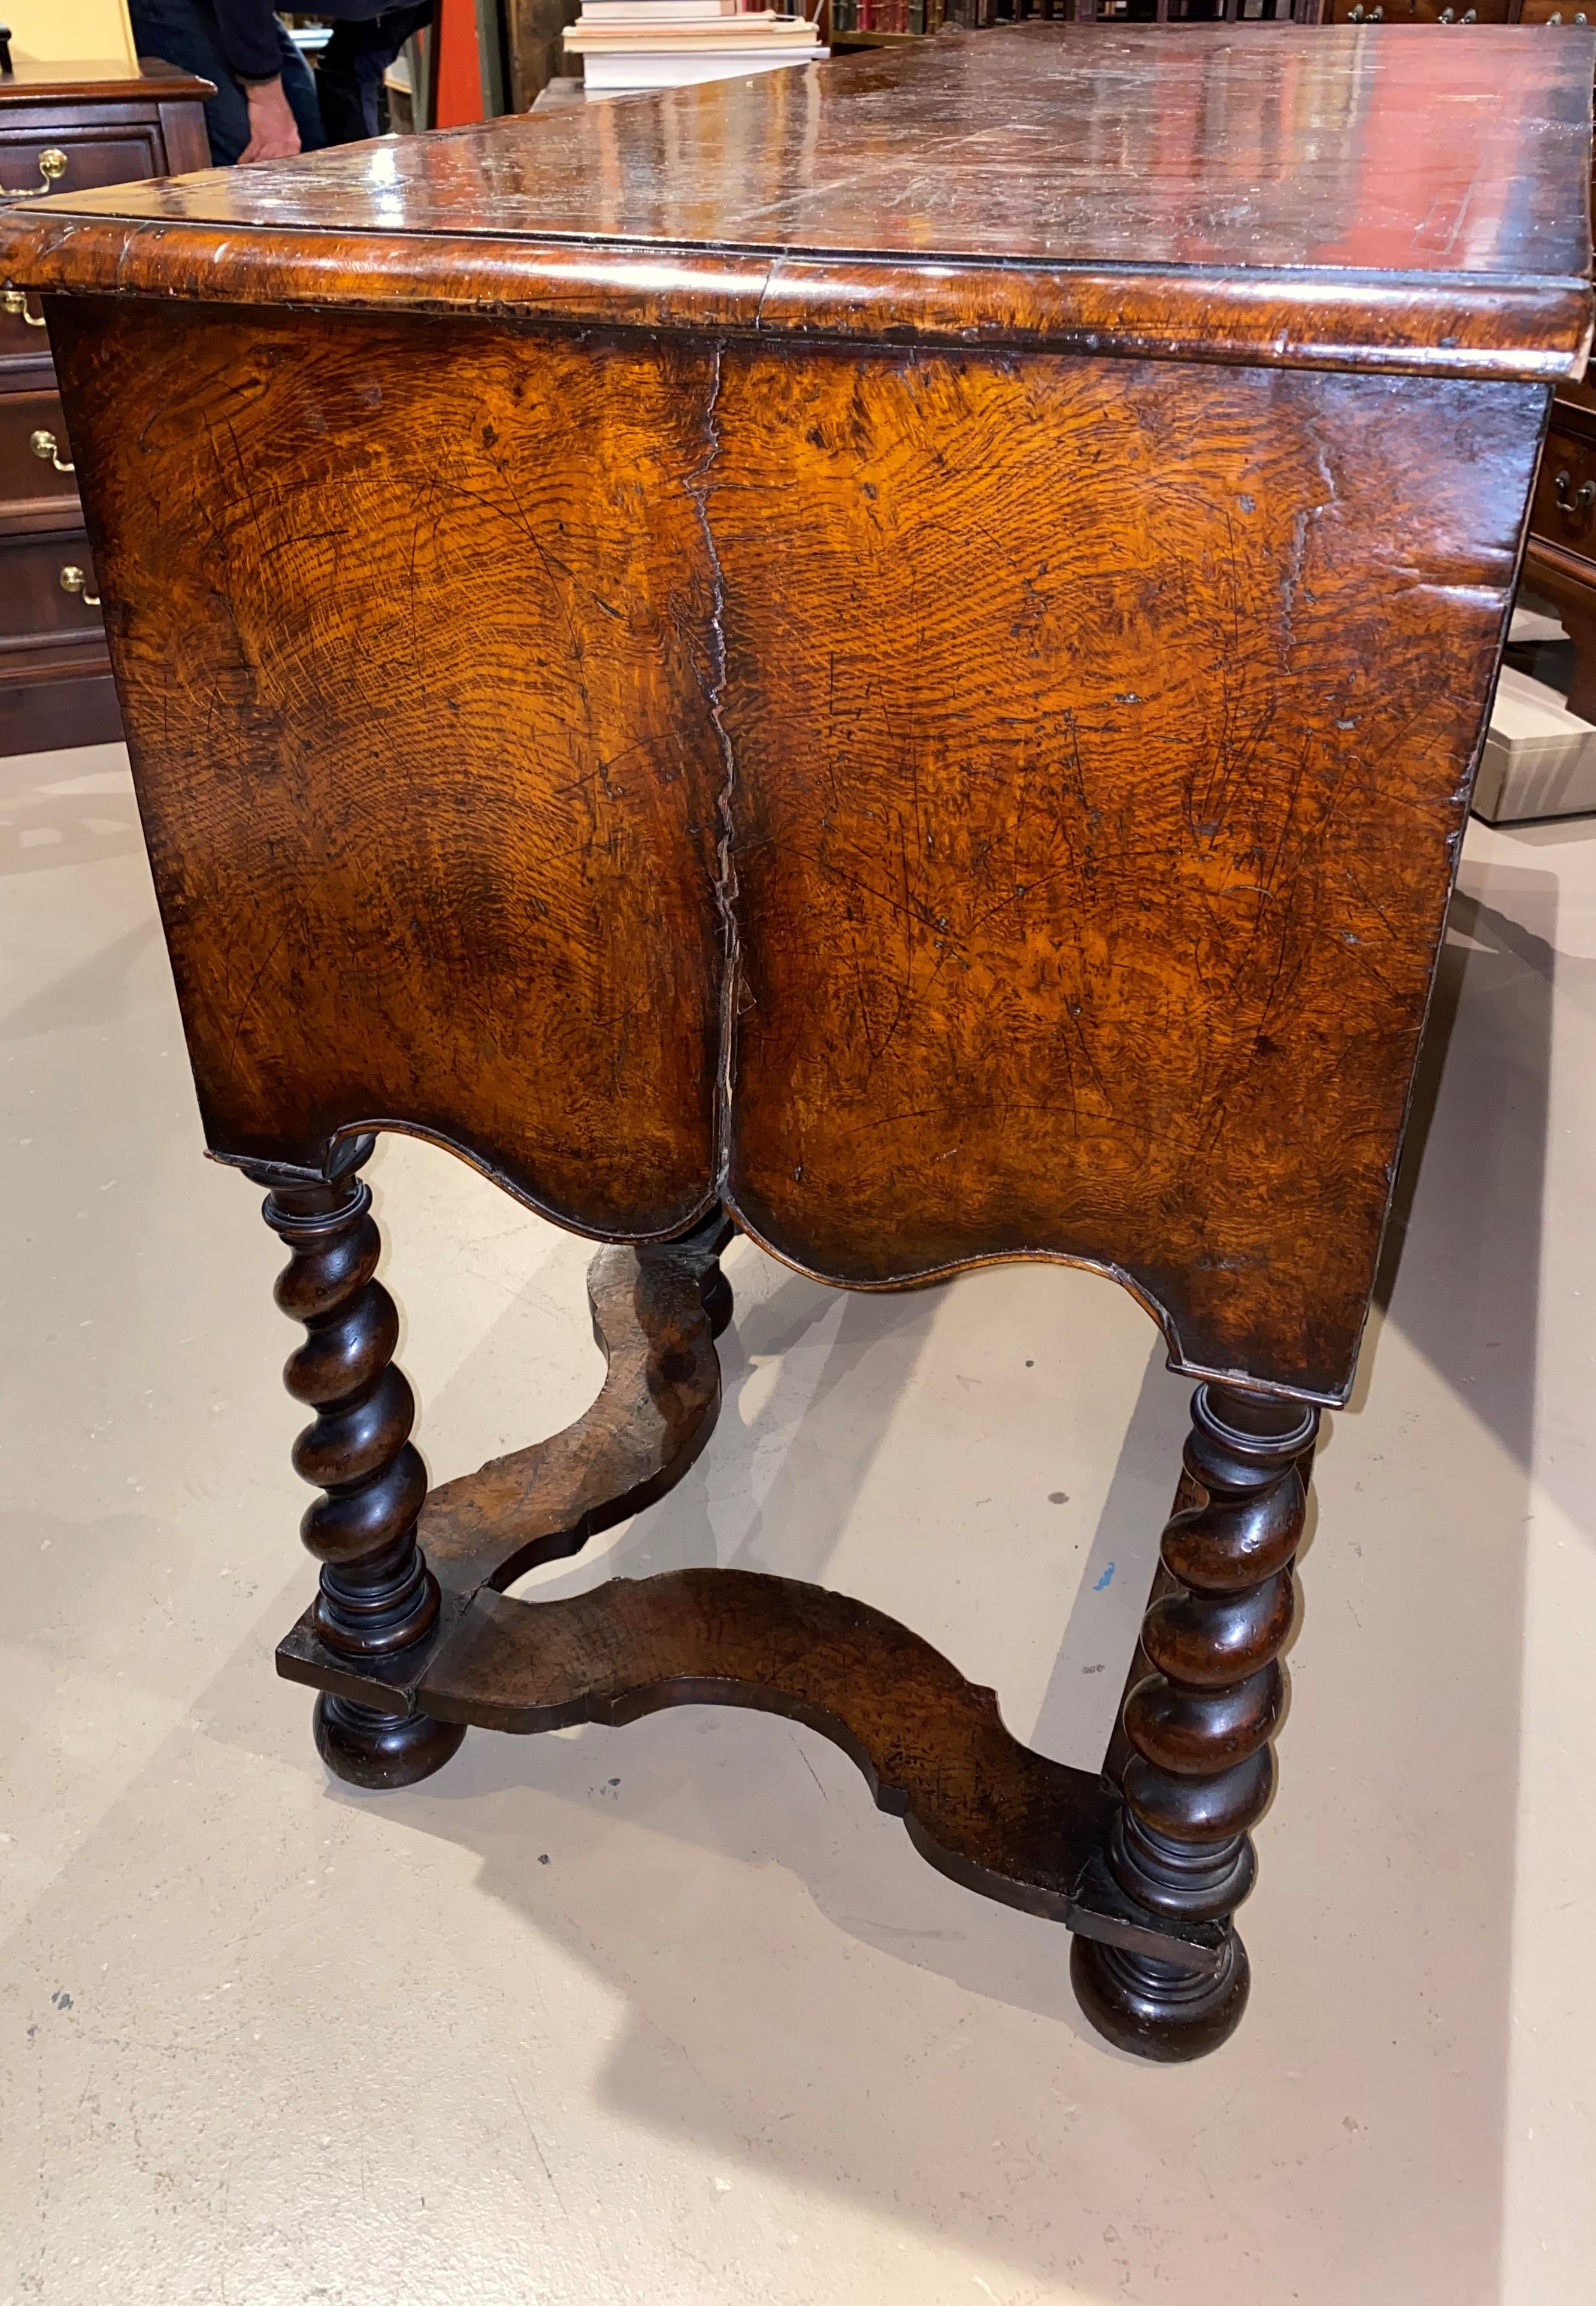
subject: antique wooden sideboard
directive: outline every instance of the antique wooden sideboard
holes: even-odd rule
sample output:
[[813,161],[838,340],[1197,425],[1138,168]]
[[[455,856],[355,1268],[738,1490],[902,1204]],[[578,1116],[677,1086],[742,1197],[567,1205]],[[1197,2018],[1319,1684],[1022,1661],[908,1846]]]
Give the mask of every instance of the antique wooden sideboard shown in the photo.
[[[1158,2059],[1199,2054],[1235,2025],[1249,1978],[1232,1916],[1251,1883],[1316,1426],[1350,1388],[1550,397],[1587,355],[1592,38],[1338,30],[1117,32],[1032,26],[837,65],[35,205],[4,220],[4,277],[47,312],[209,1150],[267,1188],[266,1217],[291,1250],[277,1300],[307,1329],[286,1383],[316,1413],[296,1448],[320,1592],[278,1653],[283,1672],[316,1688],[320,1749],[354,1784],[402,1785],[446,1763],[469,1724],[525,1731],[698,1701],[780,1710],[838,1738],[932,1862],[976,1890],[1069,1925],[1083,2004],[1112,2039]],[[1197,1387],[1186,1461],[1116,1739],[1101,1773],[1062,1766],[1012,1738],[990,1693],[880,1613],[812,1585],[694,1568],[536,1605],[506,1589],[661,1493],[708,1437],[730,1294],[717,1260],[734,1225],[795,1267],[847,1287],[889,1288],[1007,1257],[1086,1264],[1133,1291]],[[566,1433],[429,1492],[361,1166],[381,1128],[427,1135],[602,1250],[590,1287],[609,1373],[595,1408]]]
[[1596,394],[1588,380],[1564,382],[1558,392],[1534,493],[1524,582],[1553,603],[1575,647],[1573,673],[1567,694],[1568,709],[1588,721],[1596,722]]
[[[44,319],[35,301],[13,289],[0,303],[0,755],[115,739],[122,729]],[[118,69],[71,79],[57,68],[19,64],[0,76],[0,202],[204,168],[210,159],[202,107],[212,84],[150,61],[135,79]]]

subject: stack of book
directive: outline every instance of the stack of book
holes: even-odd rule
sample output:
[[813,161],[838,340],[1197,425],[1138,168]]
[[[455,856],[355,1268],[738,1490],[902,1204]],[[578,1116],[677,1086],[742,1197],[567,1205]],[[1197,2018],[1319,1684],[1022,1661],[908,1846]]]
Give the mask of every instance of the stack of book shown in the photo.
[[820,46],[815,26],[800,15],[782,15],[772,9],[742,10],[738,0],[585,0],[579,19],[562,34],[565,48],[583,56],[586,90],[604,94],[682,85],[824,59],[830,51]]

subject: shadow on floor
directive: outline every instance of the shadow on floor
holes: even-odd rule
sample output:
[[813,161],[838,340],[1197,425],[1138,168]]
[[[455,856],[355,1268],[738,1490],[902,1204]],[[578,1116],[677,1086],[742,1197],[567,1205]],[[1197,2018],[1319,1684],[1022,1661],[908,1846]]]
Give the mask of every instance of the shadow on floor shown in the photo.
[[142,852],[143,840],[124,747],[119,744],[79,748],[73,751],[0,756],[0,878]]
[[[1581,1467],[1565,1481],[1554,1453],[1536,1465],[1537,1362],[1554,989],[1596,1014],[1596,961],[1558,953],[1558,884],[1549,874],[1493,866],[1466,876],[1453,901],[1376,1289],[1377,1302],[1526,1472],[1532,1467],[1576,1524],[1596,1537]],[[1363,1356],[1353,1406],[1361,1406],[1373,1381],[1378,1350]]]

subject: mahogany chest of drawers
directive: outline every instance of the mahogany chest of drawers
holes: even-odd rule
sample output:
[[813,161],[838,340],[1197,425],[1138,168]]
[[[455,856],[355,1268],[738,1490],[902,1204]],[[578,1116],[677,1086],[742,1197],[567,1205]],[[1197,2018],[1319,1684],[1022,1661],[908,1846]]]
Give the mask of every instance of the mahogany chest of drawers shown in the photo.
[[[0,755],[115,739],[122,727],[43,313],[37,299],[12,290],[0,302]],[[22,202],[51,192],[85,190],[205,168],[210,164],[202,107],[211,85],[151,61],[137,78],[63,79],[58,68],[21,64],[0,81],[0,200]]]

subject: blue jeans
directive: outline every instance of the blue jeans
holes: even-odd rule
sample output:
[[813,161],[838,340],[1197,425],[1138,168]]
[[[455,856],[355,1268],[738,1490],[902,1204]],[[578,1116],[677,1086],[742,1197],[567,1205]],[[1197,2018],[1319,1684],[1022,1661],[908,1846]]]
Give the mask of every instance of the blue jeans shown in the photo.
[[394,6],[374,18],[337,21],[316,67],[316,83],[329,143],[339,143],[373,138],[379,133],[378,98],[383,75],[408,38],[432,21],[435,0],[413,0],[413,4]]
[[[229,166],[237,162],[251,139],[247,101],[243,84],[232,76],[221,47],[212,0],[129,0],[136,51],[213,81],[218,92],[204,107],[213,166]],[[297,124],[303,150],[320,149],[327,142],[313,78],[302,55],[278,24],[283,89]]]

